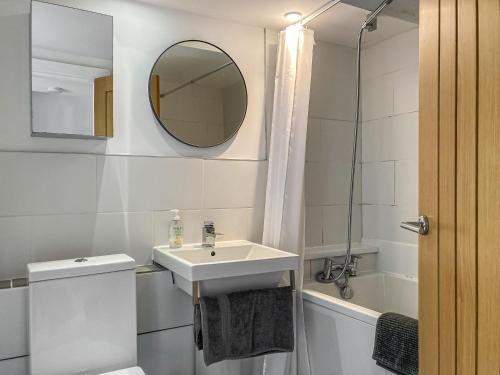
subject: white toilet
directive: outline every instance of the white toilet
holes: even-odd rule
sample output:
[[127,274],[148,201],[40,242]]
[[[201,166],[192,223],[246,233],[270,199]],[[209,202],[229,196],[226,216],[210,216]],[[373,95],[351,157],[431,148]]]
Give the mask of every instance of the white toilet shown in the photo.
[[98,374],[119,375],[145,375],[137,365],[136,291],[135,261],[127,255],[121,254],[86,258],[28,264],[29,286],[30,375],[68,375],[79,374],[94,375]]

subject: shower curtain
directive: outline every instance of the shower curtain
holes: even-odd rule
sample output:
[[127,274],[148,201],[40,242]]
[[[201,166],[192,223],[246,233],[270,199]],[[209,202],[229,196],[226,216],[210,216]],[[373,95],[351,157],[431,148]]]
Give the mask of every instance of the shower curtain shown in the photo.
[[308,112],[314,39],[313,31],[293,24],[280,33],[276,73],[268,174],[264,223],[263,243],[269,246],[299,254],[300,258],[300,269],[296,276],[296,287],[295,302],[296,306],[295,323],[295,351],[291,353],[269,355],[264,358],[263,375],[310,375],[310,370],[305,333],[302,296],[305,222],[304,185],[304,170]]

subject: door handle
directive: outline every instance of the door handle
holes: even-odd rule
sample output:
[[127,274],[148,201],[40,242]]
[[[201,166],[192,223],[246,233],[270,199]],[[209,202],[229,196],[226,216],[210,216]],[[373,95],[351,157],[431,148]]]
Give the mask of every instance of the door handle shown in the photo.
[[429,230],[429,222],[427,216],[423,215],[418,217],[418,221],[414,222],[402,222],[400,223],[400,227],[407,230],[423,235],[424,235],[428,234]]

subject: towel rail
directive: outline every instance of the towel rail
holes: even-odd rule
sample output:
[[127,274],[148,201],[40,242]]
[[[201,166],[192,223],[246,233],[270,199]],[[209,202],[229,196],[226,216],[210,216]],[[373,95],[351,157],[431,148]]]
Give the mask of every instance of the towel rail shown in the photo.
[[[193,281],[192,284],[192,291],[193,305],[197,305],[201,302],[199,302],[200,298],[200,290],[199,281]],[[290,286],[291,286],[293,291],[297,290],[296,289],[295,276],[295,270],[289,270]]]

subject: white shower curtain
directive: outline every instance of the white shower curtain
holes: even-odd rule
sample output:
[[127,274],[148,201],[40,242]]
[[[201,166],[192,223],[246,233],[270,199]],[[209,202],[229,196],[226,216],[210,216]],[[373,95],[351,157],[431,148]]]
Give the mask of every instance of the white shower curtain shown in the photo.
[[280,32],[276,74],[267,185],[263,240],[263,244],[300,255],[300,268],[296,278],[295,352],[291,353],[270,355],[264,358],[263,375],[310,375],[310,370],[305,333],[302,296],[303,273],[305,212],[304,195],[304,170],[308,112],[314,39],[313,31],[294,25]]

